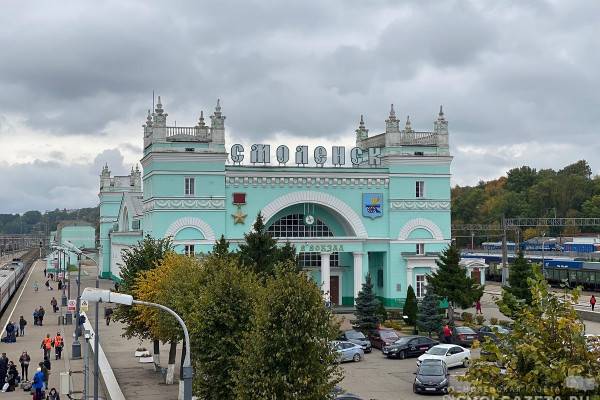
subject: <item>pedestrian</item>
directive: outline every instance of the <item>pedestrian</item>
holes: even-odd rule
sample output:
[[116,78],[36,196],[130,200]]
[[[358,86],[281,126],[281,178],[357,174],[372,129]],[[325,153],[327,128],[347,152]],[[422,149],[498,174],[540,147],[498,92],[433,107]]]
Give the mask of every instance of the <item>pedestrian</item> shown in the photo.
[[106,307],[105,309],[105,313],[106,325],[109,326],[112,314],[113,314],[113,309],[110,307]]
[[53,309],[53,312],[56,313],[58,309],[58,303],[54,296],[53,296],[50,302],[51,305]]
[[63,339],[59,332],[57,332],[57,333],[53,340],[53,345],[55,349],[55,359],[57,360],[62,358],[62,351],[64,343]]
[[42,366],[38,367],[35,374],[34,374],[32,386],[32,390],[35,390],[34,396],[33,400],[43,400],[44,377],[44,374],[41,367]]
[[39,308],[36,308],[33,313],[34,324],[35,326],[39,326]]
[[7,374],[9,361],[7,357],[6,358],[6,353],[2,353],[0,357],[0,388],[2,388],[6,382],[6,376]]
[[592,295],[590,299],[590,303],[592,311],[594,311],[594,308],[596,303],[596,299],[594,295]]
[[19,332],[20,336],[24,336],[25,330],[26,324],[27,326],[27,322],[22,315],[21,317],[20,315],[19,326]]
[[16,342],[15,330],[16,328],[13,322],[8,322],[7,326],[6,327],[6,342],[8,343],[12,343]]
[[52,388],[47,396],[47,400],[60,400],[60,397],[56,389],[57,388]]
[[15,364],[11,361],[10,360],[7,375],[7,381],[8,385],[7,392],[11,392],[15,390],[15,388],[19,381],[19,376]]
[[42,351],[43,349],[43,354],[44,358],[48,358],[50,354],[50,352],[52,345],[52,341],[49,334],[47,334],[45,338],[42,340],[41,347]]
[[34,281],[33,286],[33,288],[34,292],[38,292],[39,288],[39,285],[37,281]]
[[44,374],[44,389],[47,390],[48,388],[49,377],[50,373],[51,365],[48,357],[45,357],[43,362],[40,362],[39,364]]
[[62,280],[58,280],[58,282],[57,286],[59,291],[62,290],[63,284]]
[[50,282],[49,278],[47,281],[46,279],[45,285],[48,291],[54,290],[53,289],[50,283]]
[[38,316],[38,320],[39,326],[43,326],[43,319],[45,315],[45,311],[43,307],[41,306],[39,307]]
[[45,267],[43,271],[44,273],[44,277],[48,276],[47,275],[47,270]]
[[479,298],[476,302],[476,314],[482,314],[482,309],[480,300]]
[[446,324],[443,328],[443,332],[445,343],[450,344],[452,341],[452,332],[448,324]]
[[23,351],[19,359],[19,362],[21,366],[21,373],[22,377],[26,382],[28,379],[28,369],[31,359],[27,352],[28,351]]
[[120,283],[116,282],[114,284],[114,291],[117,292],[119,291],[119,284]]

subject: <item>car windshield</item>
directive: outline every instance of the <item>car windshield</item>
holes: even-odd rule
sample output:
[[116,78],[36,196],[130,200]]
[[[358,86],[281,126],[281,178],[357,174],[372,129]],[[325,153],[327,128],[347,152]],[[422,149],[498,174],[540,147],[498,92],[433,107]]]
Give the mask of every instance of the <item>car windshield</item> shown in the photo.
[[446,354],[447,350],[446,348],[440,347],[432,347],[431,349],[427,351],[427,354],[439,356],[442,356]]
[[458,333],[469,334],[473,334],[474,332],[471,328],[467,327],[457,327],[456,330]]
[[396,339],[398,338],[397,334],[393,331],[380,331],[380,334],[381,338],[388,339]]
[[395,341],[394,344],[404,344],[408,342],[411,338],[409,337],[401,337],[401,338]]
[[439,376],[443,375],[443,369],[438,365],[429,365],[426,364],[422,365],[418,373],[418,374],[428,376]]
[[493,325],[492,327],[491,325],[492,330],[497,330],[497,332],[503,334],[507,334],[509,331],[505,328],[501,326],[497,325]]
[[345,334],[345,335],[348,339],[352,339],[359,340],[365,339],[365,337],[363,333],[358,331],[347,331]]

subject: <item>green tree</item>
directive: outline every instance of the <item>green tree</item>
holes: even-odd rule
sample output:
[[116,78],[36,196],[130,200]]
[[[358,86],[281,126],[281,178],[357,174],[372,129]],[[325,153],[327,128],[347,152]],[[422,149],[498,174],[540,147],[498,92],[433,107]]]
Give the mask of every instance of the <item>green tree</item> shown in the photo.
[[236,254],[231,252],[229,248],[230,244],[225,238],[223,234],[222,234],[219,240],[213,245],[212,254],[217,258],[227,258],[231,256],[232,254]]
[[370,332],[378,328],[379,324],[381,321],[378,316],[379,301],[376,297],[373,291],[373,286],[370,274],[367,274],[366,279],[357,295],[356,301],[355,312],[356,319],[351,322],[359,330],[366,335]]
[[339,325],[335,324],[332,314],[324,305],[321,291],[315,283],[309,280],[301,273],[296,272],[294,266],[288,265],[287,268],[277,267],[274,276],[266,278],[265,287],[259,293],[252,319],[252,329],[244,335],[244,339],[241,344],[241,354],[235,380],[236,384],[235,390],[236,398],[241,400],[270,399],[286,400],[293,399],[320,400],[328,398],[335,384],[341,380],[341,372],[336,362],[336,354],[328,343],[337,337]]
[[458,306],[462,308],[467,308],[472,306],[483,294],[483,289],[479,284],[469,277],[467,277],[465,269],[459,265],[460,257],[460,253],[453,243],[444,250],[436,262],[439,269],[427,277],[428,285],[435,293],[443,298],[447,298],[450,304],[449,311],[450,319],[453,315],[453,307]]
[[433,332],[439,332],[442,327],[443,314],[440,311],[439,304],[440,298],[429,288],[427,288],[425,295],[418,307],[417,320],[417,326],[419,330],[427,332],[429,337],[431,337]]
[[511,317],[516,313],[520,312],[522,305],[529,304],[531,303],[531,289],[529,285],[530,280],[533,276],[533,268],[524,257],[523,252],[519,251],[518,256],[510,267],[509,272],[509,286],[503,288],[504,306],[501,310],[504,314]]
[[537,173],[535,169],[528,166],[523,166],[519,168],[513,168],[507,172],[507,183],[506,185],[508,190],[516,192],[521,192],[525,191],[534,184],[537,178]]
[[416,322],[418,307],[417,299],[412,285],[409,285],[407,291],[407,295],[405,304],[403,310],[403,314],[406,318],[407,325],[415,326]]
[[[588,351],[584,335],[585,328],[573,306],[578,303],[579,291],[565,292],[564,296],[559,297],[552,293],[546,280],[537,272],[534,278],[530,278],[531,296],[531,304],[515,316],[512,332],[503,337],[501,346],[493,341],[486,341],[483,346],[489,356],[474,359],[464,378],[458,378],[470,384],[466,395],[472,398],[481,396],[508,397],[540,395],[565,398],[571,395],[593,394],[597,392],[584,392],[573,387],[573,383],[585,384],[585,378],[597,383],[600,378],[600,372],[597,361],[598,353]],[[494,361],[490,362],[490,356]]]

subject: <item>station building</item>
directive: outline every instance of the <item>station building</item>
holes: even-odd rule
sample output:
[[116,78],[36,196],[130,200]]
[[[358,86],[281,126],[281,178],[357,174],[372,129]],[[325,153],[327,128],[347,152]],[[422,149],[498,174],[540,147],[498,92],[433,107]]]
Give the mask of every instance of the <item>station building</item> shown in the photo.
[[337,145],[330,148],[301,146],[292,148],[279,144],[255,144],[246,149],[240,144],[225,144],[225,120],[219,102],[207,125],[202,113],[196,127],[169,126],[160,98],[153,112],[148,111],[147,121],[143,126],[143,155],[141,162],[143,174],[138,166],[127,176],[112,176],[108,166],[103,167],[100,177],[100,263],[103,277],[119,279],[122,261],[121,252],[148,235],[157,238],[172,236],[177,252],[192,254],[208,252],[222,234],[235,247],[251,229],[257,214],[261,212],[270,233],[282,243],[289,241],[295,246],[302,267],[321,286],[325,296],[334,304],[351,306],[368,272],[372,277],[375,292],[387,307],[402,307],[408,286],[412,285],[418,297],[424,296],[425,276],[435,270],[437,256],[450,242],[450,157],[448,143],[448,124],[441,107],[430,131],[415,131],[408,119],[402,128],[392,105],[383,133],[370,136],[362,117],[355,133],[356,147],[349,149]]

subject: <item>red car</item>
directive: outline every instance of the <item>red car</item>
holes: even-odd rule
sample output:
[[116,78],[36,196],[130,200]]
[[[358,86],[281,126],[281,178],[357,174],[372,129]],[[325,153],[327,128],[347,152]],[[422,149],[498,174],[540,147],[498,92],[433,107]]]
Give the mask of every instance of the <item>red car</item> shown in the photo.
[[369,334],[369,339],[372,345],[372,347],[377,348],[381,350],[383,347],[388,346],[395,342],[399,337],[396,332],[392,329],[386,329],[380,328]]

